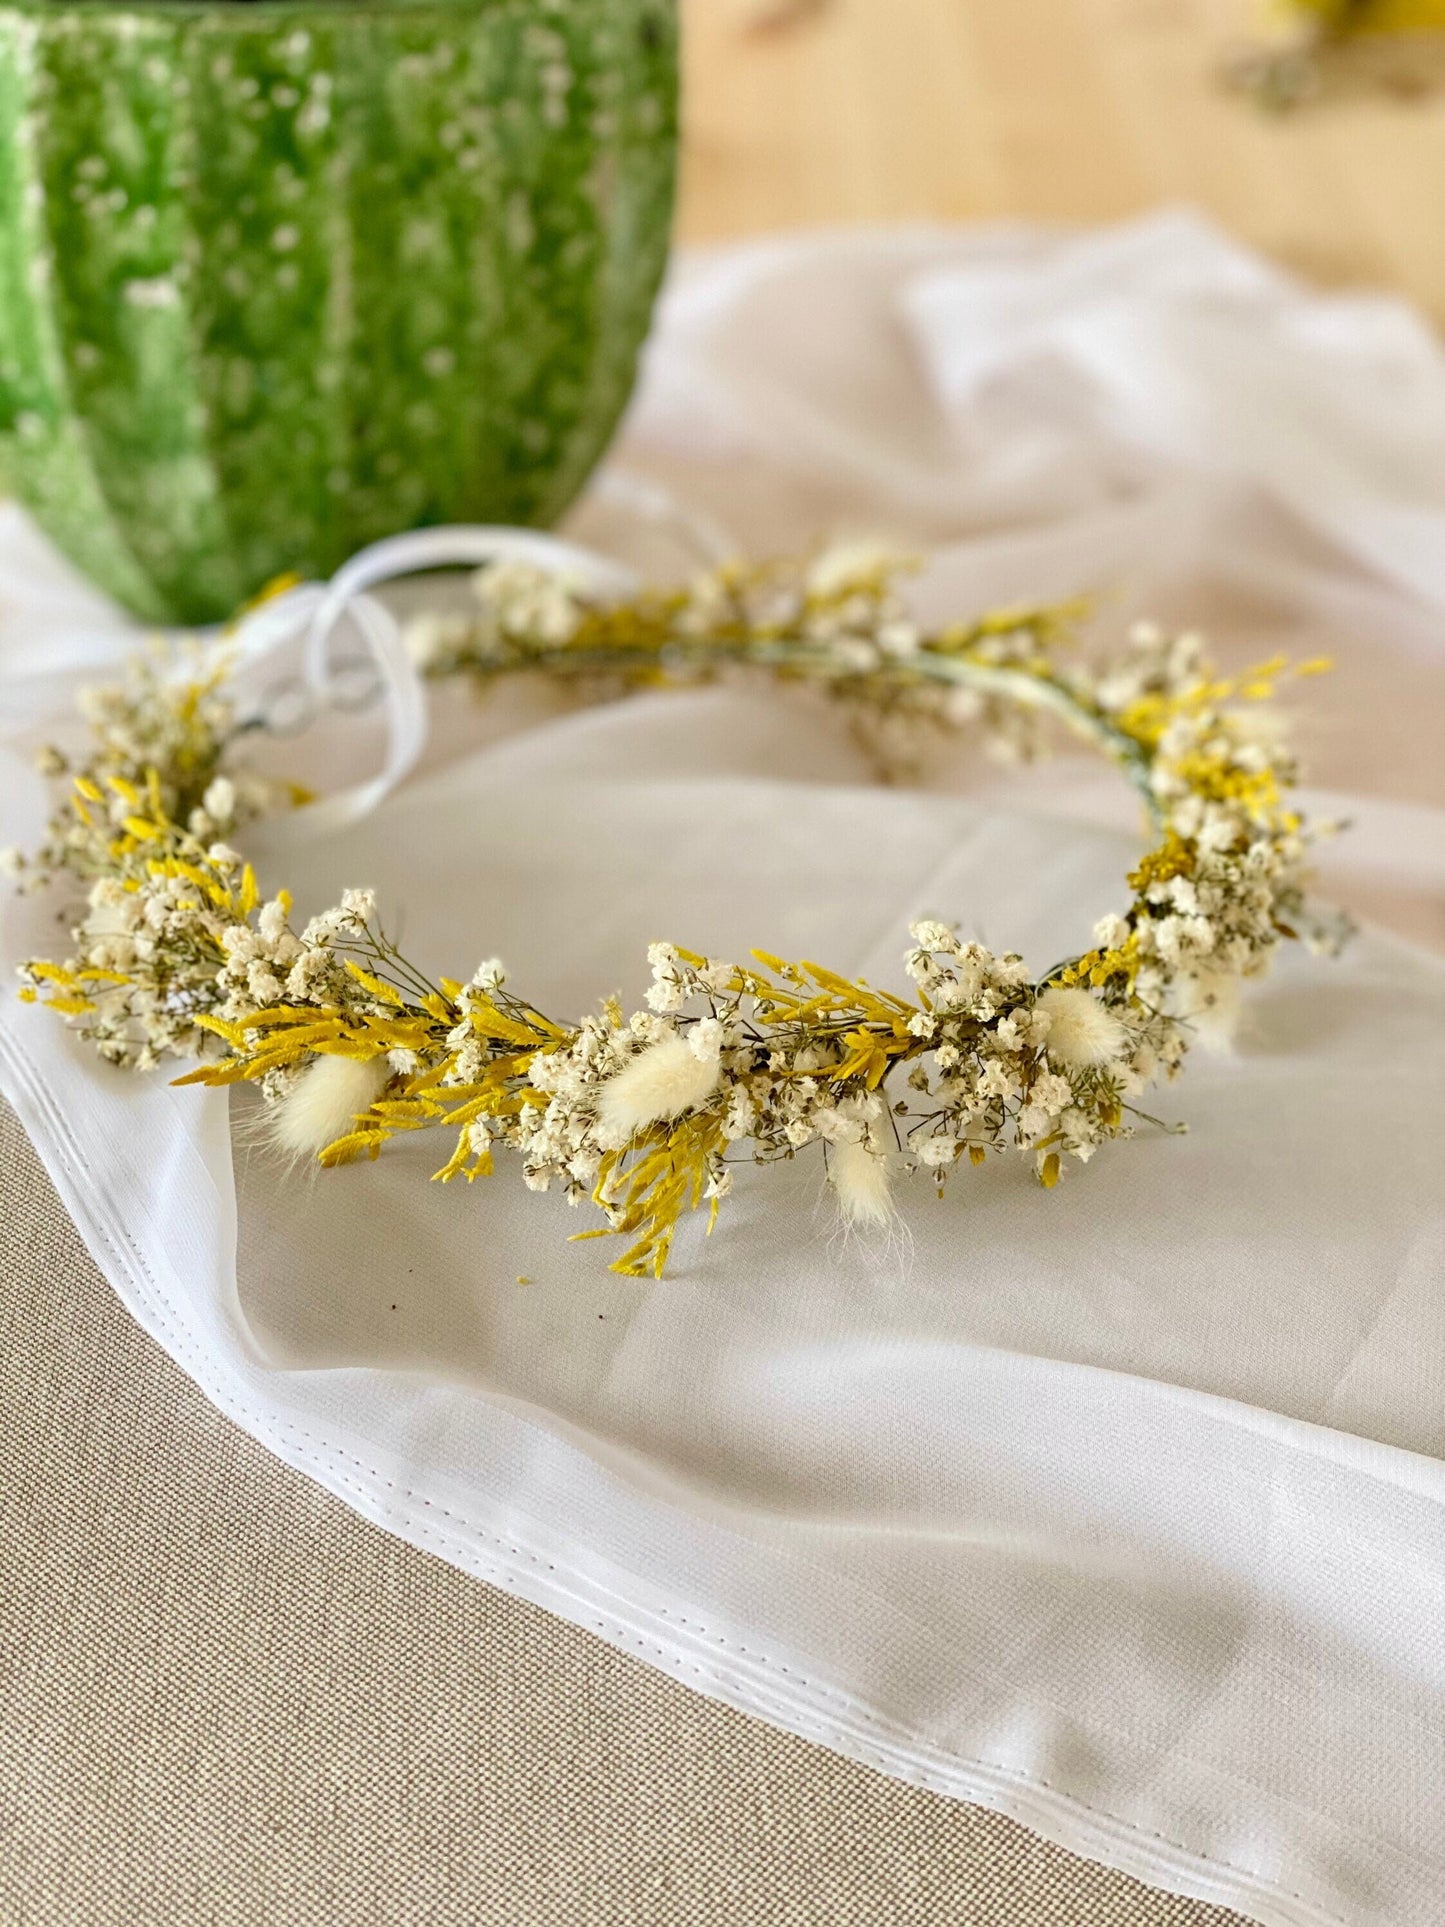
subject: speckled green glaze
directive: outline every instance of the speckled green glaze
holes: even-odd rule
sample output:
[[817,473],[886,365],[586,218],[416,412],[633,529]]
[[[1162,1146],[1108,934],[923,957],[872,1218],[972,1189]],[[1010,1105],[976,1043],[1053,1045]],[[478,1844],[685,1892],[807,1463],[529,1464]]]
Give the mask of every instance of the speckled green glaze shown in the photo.
[[0,475],[71,559],[138,615],[190,623],[221,617],[283,570],[324,576],[362,544],[397,530],[450,520],[552,521],[584,482],[625,404],[667,250],[677,133],[675,0],[162,0],[139,5],[0,0]]

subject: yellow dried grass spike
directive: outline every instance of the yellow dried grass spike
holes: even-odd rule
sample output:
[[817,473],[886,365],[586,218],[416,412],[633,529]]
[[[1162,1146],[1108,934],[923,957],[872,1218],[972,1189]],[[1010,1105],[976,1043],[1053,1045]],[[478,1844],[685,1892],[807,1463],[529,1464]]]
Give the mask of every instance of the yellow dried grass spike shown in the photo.
[[364,1155],[375,1161],[388,1137],[386,1130],[359,1129],[336,1140],[317,1154],[317,1161],[328,1169],[350,1162]]
[[355,960],[349,958],[344,961],[347,972],[364,988],[380,1000],[398,1008],[405,1008],[405,1000],[401,992],[395,987],[369,972]]

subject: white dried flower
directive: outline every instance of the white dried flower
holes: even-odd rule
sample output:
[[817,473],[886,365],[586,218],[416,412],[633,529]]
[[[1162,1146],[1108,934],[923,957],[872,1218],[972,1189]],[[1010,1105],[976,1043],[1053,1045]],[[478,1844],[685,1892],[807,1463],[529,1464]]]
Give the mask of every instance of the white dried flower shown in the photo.
[[1121,1059],[1128,1045],[1128,1032],[1119,1017],[1100,999],[1080,987],[1054,985],[1042,992],[1036,1007],[1049,1020],[1044,1046],[1051,1061],[1076,1071],[1097,1068]]
[[892,1213],[891,1178],[888,1160],[860,1139],[838,1144],[831,1154],[829,1173],[841,1215],[848,1224],[858,1226],[880,1226],[887,1223]]
[[1115,949],[1125,943],[1129,935],[1129,925],[1125,918],[1115,913],[1108,913],[1094,925],[1093,935],[1096,945],[1106,950]]
[[910,1140],[910,1147],[921,1164],[927,1168],[936,1169],[950,1165],[956,1161],[963,1146],[956,1140],[942,1134]]
[[1073,1102],[1073,1091],[1067,1079],[1053,1072],[1046,1072],[1036,1078],[1030,1088],[1029,1097],[1031,1104],[1039,1107],[1051,1116],[1056,1117]]
[[231,962],[238,964],[247,962],[258,954],[257,933],[244,923],[230,923],[221,931],[220,941]]
[[722,1022],[715,1018],[705,1018],[691,1025],[687,1033],[687,1042],[694,1055],[706,1063],[713,1064],[717,1062],[725,1040],[725,1031]]
[[330,963],[324,952],[313,949],[303,949],[290,968],[286,986],[286,995],[291,1001],[304,1002],[309,1000],[329,975]]
[[979,1076],[978,1087],[981,1094],[987,1098],[1010,1099],[1016,1095],[1020,1088],[1020,1080],[1017,1072],[1007,1066],[999,1058],[990,1058],[984,1066]]
[[235,814],[236,802],[235,786],[230,779],[224,776],[214,777],[203,794],[202,807],[213,823],[219,826],[230,823]]
[[1208,970],[1181,981],[1170,1001],[1172,1012],[1184,1022],[1204,1049],[1214,1055],[1225,1056],[1233,1051],[1243,1014],[1243,982],[1237,974],[1220,970]]
[[920,949],[935,952],[954,952],[959,948],[956,934],[950,927],[938,920],[924,919],[910,925],[910,934]]
[[329,1054],[316,1059],[305,1068],[285,1098],[268,1113],[269,1136],[278,1148],[298,1158],[311,1158],[348,1133],[384,1089],[391,1073],[384,1057],[364,1062]]
[[404,646],[414,665],[423,672],[446,663],[457,655],[472,639],[472,625],[464,615],[427,611],[412,617],[403,630]]
[[704,1056],[693,1050],[685,1037],[669,1032],[649,1044],[601,1086],[597,1110],[599,1129],[608,1143],[624,1144],[637,1132],[655,1123],[672,1121],[706,1104],[718,1088],[722,1068],[716,1051]]
[[730,1094],[728,1109],[723,1121],[722,1129],[724,1138],[731,1143],[751,1137],[757,1124],[757,1108],[748,1089],[742,1085],[735,1085]]
[[836,1145],[861,1142],[865,1135],[865,1126],[861,1120],[838,1107],[823,1106],[814,1110],[811,1116],[811,1122],[818,1136],[828,1143]]
[[476,597],[507,633],[554,647],[567,643],[575,633],[581,618],[581,610],[567,584],[552,574],[522,561],[502,561],[484,566],[471,579]]
[[279,941],[285,934],[287,916],[285,904],[274,898],[262,905],[257,918],[257,929],[263,939],[273,944]]
[[255,1004],[262,1007],[279,1002],[283,993],[283,986],[268,962],[257,958],[249,964],[246,978],[248,994]]
[[1023,1013],[1015,1011],[1006,1015],[995,1024],[993,1033],[998,1045],[1011,1054],[1023,1049],[1028,1037],[1026,1033],[1029,1027]]
[[878,630],[878,644],[884,655],[896,659],[906,658],[917,654],[921,647],[922,638],[918,625],[900,618],[883,623]]
[[892,576],[915,566],[915,558],[892,543],[876,537],[839,541],[826,548],[814,561],[807,574],[806,585],[809,594],[821,600],[833,600],[858,592],[877,592]]

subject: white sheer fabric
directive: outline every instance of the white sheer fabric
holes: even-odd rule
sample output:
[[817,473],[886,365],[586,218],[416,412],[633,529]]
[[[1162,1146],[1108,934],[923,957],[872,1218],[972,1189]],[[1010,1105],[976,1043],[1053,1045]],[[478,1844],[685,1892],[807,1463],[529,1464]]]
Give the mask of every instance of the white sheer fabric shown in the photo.
[[[898,1775],[1006,1810],[1081,1851],[1279,1927],[1433,1927],[1445,1914],[1445,966],[1445,787],[1438,744],[1445,705],[1445,357],[1414,317],[1384,301],[1313,298],[1186,216],[1095,235],[921,232],[813,238],[694,258],[677,271],[618,458],[643,484],[596,491],[574,520],[578,539],[649,568],[683,560],[650,487],[661,485],[758,552],[879,525],[931,547],[924,612],[1098,588],[1104,630],[1143,610],[1208,626],[1235,663],[1283,646],[1337,657],[1335,677],[1308,685],[1304,729],[1320,807],[1347,800],[1357,828],[1329,857],[1326,886],[1379,921],[1338,964],[1292,958],[1256,996],[1238,1058],[1198,1062],[1159,1106],[1192,1130],[1112,1148],[1050,1196],[1001,1163],[906,1204],[909,1237],[881,1250],[837,1238],[812,1164],[748,1178],[710,1242],[686,1235],[664,1284],[617,1280],[561,1202],[527,1195],[512,1172],[468,1189],[427,1186],[436,1146],[403,1141],[376,1166],[287,1180],[233,1142],[225,1097],[107,1073],[36,1011],[0,1005],[2,1077],[97,1257],[137,1317],[257,1439],[387,1527],[588,1627],[698,1687]],[[256,838],[262,873],[314,908],[348,883],[374,883],[417,957],[458,974],[497,953],[544,1008],[575,1014],[612,988],[639,997],[651,937],[727,954],[755,944],[891,980],[910,916],[931,911],[1047,963],[1120,901],[1135,826],[1118,779],[1072,759],[1029,779],[950,769],[930,791],[877,790],[825,713],[721,690],[576,712],[539,693],[478,709],[442,691],[409,780],[382,801],[377,719],[342,715],[267,754],[368,804]],[[7,840],[33,840],[45,803],[22,752],[76,684],[123,651],[127,630],[10,514],[0,550]],[[5,959],[53,948],[54,906],[29,898],[3,904]],[[248,671],[260,692],[286,665],[269,655]]]

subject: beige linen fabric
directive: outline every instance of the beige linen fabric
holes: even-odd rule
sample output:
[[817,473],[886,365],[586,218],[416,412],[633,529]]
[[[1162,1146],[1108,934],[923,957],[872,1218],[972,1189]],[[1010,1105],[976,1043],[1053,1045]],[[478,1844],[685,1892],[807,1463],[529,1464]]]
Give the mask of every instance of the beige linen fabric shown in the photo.
[[1237,1915],[1151,1891],[1038,1840],[1010,1821],[892,1781],[694,1694],[594,1638],[377,1530],[232,1427],[131,1321],[93,1266],[13,1116],[0,1112],[0,1819],[0,1922],[5,1927],[450,1927],[644,1927],[684,1921],[703,1927],[1241,1927]]

